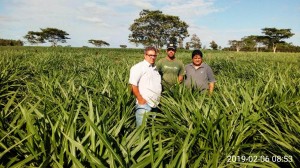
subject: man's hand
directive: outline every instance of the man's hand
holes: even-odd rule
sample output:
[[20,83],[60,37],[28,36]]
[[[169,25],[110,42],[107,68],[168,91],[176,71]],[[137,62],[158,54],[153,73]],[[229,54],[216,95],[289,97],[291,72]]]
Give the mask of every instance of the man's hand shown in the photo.
[[178,83],[181,84],[182,83],[184,78],[183,75],[179,75],[178,78]]
[[147,102],[141,95],[139,91],[138,86],[132,85],[131,84],[132,91],[136,98],[138,102],[138,104],[142,105],[147,103]]
[[143,105],[147,103],[145,99],[142,98],[140,101],[138,98],[138,103],[139,105]]

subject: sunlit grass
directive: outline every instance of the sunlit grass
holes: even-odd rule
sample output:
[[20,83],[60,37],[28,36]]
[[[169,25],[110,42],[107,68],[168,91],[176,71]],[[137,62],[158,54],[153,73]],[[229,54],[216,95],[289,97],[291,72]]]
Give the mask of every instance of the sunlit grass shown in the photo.
[[[217,80],[215,90],[212,96],[203,93],[193,92],[181,85],[163,93],[160,107],[161,113],[149,113],[148,122],[139,129],[135,129],[134,104],[134,98],[128,88],[129,68],[143,59],[143,49],[100,49],[82,48],[2,47],[0,51],[0,110],[0,166],[5,167],[146,167],[272,167],[297,167],[300,163],[300,126],[300,71],[300,58],[297,54],[287,53],[249,53],[219,52],[205,51],[204,59],[214,70]],[[228,161],[229,156],[261,156],[269,158],[270,162]],[[176,56],[186,64],[191,61],[190,51],[179,51]],[[293,161],[273,160],[275,155],[291,157]],[[159,58],[165,57],[164,52],[160,51]]]

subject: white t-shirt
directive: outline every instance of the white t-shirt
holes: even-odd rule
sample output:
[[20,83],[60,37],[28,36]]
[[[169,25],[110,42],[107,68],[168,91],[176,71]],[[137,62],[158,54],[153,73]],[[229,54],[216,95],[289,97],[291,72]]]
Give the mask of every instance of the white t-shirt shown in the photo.
[[158,105],[161,94],[162,89],[161,82],[161,77],[156,67],[157,66],[153,66],[145,60],[144,60],[140,62],[131,67],[130,72],[129,83],[133,85],[138,86],[141,96],[146,100],[148,105],[152,107],[156,107]]

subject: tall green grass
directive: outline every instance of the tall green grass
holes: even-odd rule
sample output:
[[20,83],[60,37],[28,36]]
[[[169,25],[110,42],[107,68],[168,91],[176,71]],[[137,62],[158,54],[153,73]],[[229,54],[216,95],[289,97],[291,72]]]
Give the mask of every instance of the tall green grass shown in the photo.
[[[143,59],[143,49],[103,49],[81,48],[7,47],[2,47],[0,55],[1,80],[0,99],[1,116],[0,121],[0,166],[5,167],[188,167],[297,167],[300,163],[300,127],[300,88],[299,55],[288,53],[242,53],[205,51],[204,59],[214,70],[217,80],[215,90],[212,96],[190,90],[181,85],[163,92],[160,108],[161,113],[150,113],[147,122],[140,128],[135,128],[134,105],[135,101],[128,87],[129,68]],[[230,156],[260,157],[269,158],[269,161],[237,161],[229,160]],[[191,61],[190,51],[182,51],[178,50],[177,57],[187,64]],[[275,155],[292,158],[292,162],[285,162],[275,159]],[[164,57],[163,50],[158,57]]]

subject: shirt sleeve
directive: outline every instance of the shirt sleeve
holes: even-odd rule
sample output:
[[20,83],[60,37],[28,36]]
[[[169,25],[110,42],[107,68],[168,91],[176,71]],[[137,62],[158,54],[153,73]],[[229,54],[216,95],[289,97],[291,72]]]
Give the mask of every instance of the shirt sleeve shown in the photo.
[[188,78],[187,77],[187,69],[189,68],[187,68],[189,64],[187,65],[185,65],[184,68],[184,79]]
[[139,70],[138,66],[134,65],[136,66],[134,66],[130,69],[129,84],[131,84],[137,86],[138,86],[141,76],[142,72],[141,74],[141,70]]
[[207,71],[208,79],[209,83],[216,82],[216,80],[214,76],[213,72],[210,66],[207,66]]
[[161,72],[161,66],[162,68],[161,64],[161,60],[160,60],[158,61],[157,61],[155,65],[158,71]]
[[183,63],[183,62],[180,61],[180,65],[179,63],[180,67],[180,70],[179,75],[180,75],[184,76],[185,74],[185,67]]

